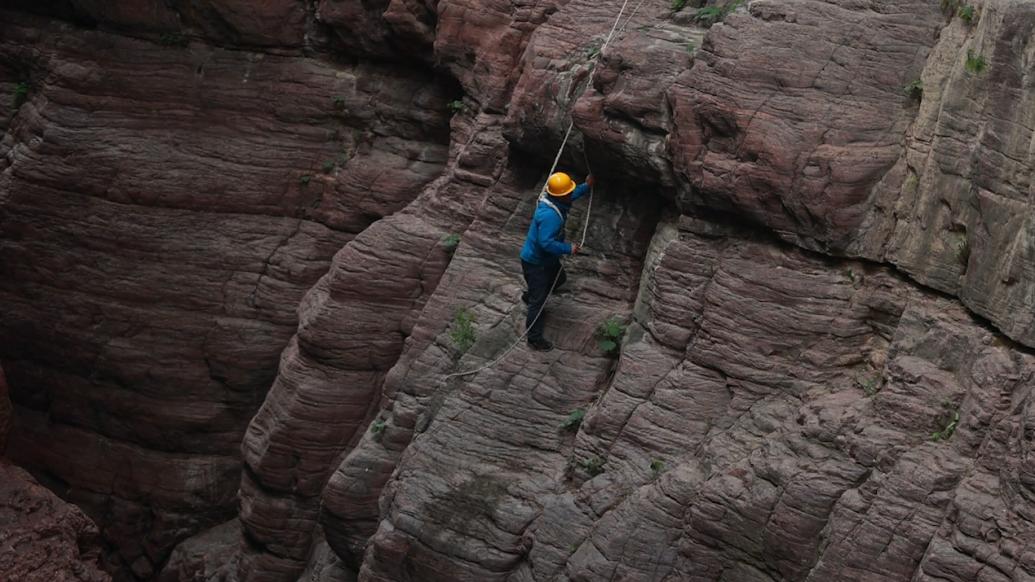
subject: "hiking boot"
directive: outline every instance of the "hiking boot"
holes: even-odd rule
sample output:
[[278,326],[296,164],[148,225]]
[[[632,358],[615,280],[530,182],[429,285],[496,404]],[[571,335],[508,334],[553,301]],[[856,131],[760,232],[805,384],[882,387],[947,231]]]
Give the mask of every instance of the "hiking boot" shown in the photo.
[[528,340],[528,344],[530,348],[536,351],[547,352],[553,350],[553,343],[541,338],[536,340]]

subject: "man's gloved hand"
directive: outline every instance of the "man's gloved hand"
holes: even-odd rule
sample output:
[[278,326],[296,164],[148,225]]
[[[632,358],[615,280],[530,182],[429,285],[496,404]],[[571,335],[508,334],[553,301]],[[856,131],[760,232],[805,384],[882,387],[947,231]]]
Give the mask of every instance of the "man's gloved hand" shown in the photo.
[[581,245],[577,243],[572,243],[572,249],[571,254],[574,255],[578,254],[581,250]]

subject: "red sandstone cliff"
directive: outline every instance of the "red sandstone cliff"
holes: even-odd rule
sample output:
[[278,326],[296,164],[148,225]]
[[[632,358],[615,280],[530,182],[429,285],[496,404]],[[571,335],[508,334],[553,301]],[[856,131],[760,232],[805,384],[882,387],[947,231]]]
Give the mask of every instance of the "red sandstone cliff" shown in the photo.
[[[0,120],[0,359],[9,373],[16,418],[8,453],[95,518],[108,545],[106,564],[121,579],[228,580],[1023,580],[1035,577],[1028,420],[1034,369],[1029,231],[1032,92],[1026,73],[1035,9],[1019,0],[987,0],[967,12],[926,0],[752,0],[709,29],[665,2],[630,2],[616,38],[592,66],[621,2],[233,2],[70,2],[7,10],[0,21],[0,102],[16,106]],[[577,131],[562,164],[599,175],[585,253],[567,262],[573,283],[551,303],[547,328],[560,349],[544,356],[522,348],[476,376],[445,377],[490,362],[519,337],[523,320],[516,254],[539,186],[571,112]],[[629,323],[617,360],[600,352],[596,327],[612,316]],[[449,337],[458,308],[474,314],[475,344],[463,354]],[[573,431],[563,425],[579,409],[586,417]],[[441,241],[460,235],[455,253]]]

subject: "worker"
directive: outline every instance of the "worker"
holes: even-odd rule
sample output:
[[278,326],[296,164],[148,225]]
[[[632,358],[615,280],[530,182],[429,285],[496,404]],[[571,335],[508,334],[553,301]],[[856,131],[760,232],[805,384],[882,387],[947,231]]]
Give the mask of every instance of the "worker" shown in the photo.
[[594,183],[593,176],[588,176],[585,183],[577,186],[568,174],[559,171],[549,177],[545,191],[541,194],[520,255],[523,273],[527,288],[521,299],[527,304],[526,327],[528,345],[536,351],[550,351],[553,345],[543,337],[544,319],[540,314],[550,293],[563,285],[566,280],[566,274],[560,262],[560,255],[576,255],[581,249],[579,243],[565,243],[565,224],[572,203],[586,194]]

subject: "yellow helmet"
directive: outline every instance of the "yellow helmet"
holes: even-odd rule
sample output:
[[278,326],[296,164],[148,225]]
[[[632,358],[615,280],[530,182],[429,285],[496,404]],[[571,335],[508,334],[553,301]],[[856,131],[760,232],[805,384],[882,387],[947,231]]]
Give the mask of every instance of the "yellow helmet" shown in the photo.
[[547,183],[547,190],[550,196],[561,197],[570,194],[576,187],[575,183],[568,174],[561,172],[552,174]]

